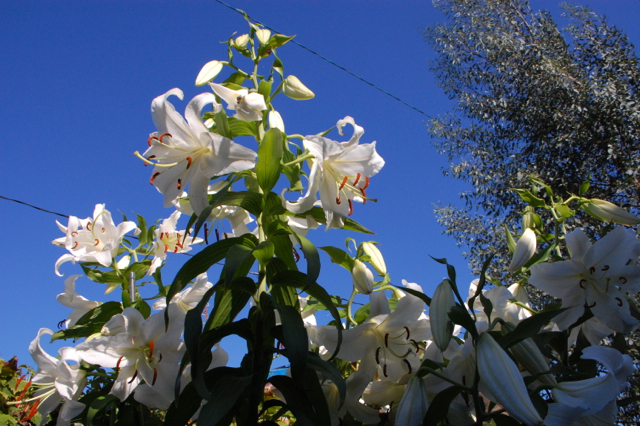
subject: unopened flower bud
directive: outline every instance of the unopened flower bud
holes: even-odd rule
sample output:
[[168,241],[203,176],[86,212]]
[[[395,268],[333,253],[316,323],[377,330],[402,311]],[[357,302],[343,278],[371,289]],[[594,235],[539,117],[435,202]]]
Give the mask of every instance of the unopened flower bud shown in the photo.
[[314,98],[315,94],[309,89],[296,77],[290,74],[285,80],[283,86],[283,91],[285,95],[295,100],[306,100]]
[[[510,350],[520,364],[531,374],[536,375],[548,371],[551,367],[532,338],[527,338],[516,344],[511,347]],[[556,384],[555,378],[550,374],[544,374],[537,377],[541,382],[551,384]],[[510,323],[505,323],[502,329],[512,332],[516,327]]]
[[414,375],[407,384],[404,392],[397,409],[395,426],[410,426],[422,424],[428,409],[428,398],[426,385],[422,377]]
[[270,128],[275,128],[279,129],[282,133],[285,133],[285,130],[284,123],[281,116],[277,111],[273,110],[269,112],[268,116],[269,124]]
[[370,258],[370,263],[379,274],[384,275],[387,273],[386,265],[383,257],[376,245],[370,242],[365,242],[361,244],[364,251]]
[[261,45],[265,45],[268,44],[270,37],[271,33],[269,30],[265,29],[261,29],[256,31],[256,35]]
[[204,65],[199,73],[196,78],[195,85],[198,86],[202,86],[206,84],[217,76],[223,68],[223,64],[219,61],[213,60]]
[[247,44],[248,43],[250,38],[248,34],[244,34],[242,35],[237,37],[234,42],[235,47],[239,49],[245,49]]
[[535,213],[535,208],[532,206],[526,206],[522,218],[522,229],[526,229],[530,228],[534,229],[536,226],[535,216],[537,216]]
[[635,225],[640,224],[640,218],[630,213],[624,209],[614,204],[604,200],[596,199],[592,199],[583,205],[583,210],[591,216],[606,222],[610,222],[627,225]]
[[497,403],[504,407],[510,416],[528,426],[542,425],[543,420],[535,408],[529,396],[528,391],[519,369],[509,356],[493,338],[489,333],[482,333],[477,345],[477,368],[481,378],[481,385],[487,388]]
[[514,251],[512,261],[508,269],[509,272],[513,272],[518,270],[528,262],[534,254],[537,246],[537,241],[535,232],[531,229],[527,228],[517,243]]
[[449,280],[445,278],[438,286],[435,291],[431,302],[429,311],[430,319],[430,325],[434,341],[437,347],[442,351],[446,350],[453,334],[453,330],[454,326],[448,315],[449,312],[455,304],[454,294]]
[[373,285],[374,279],[373,274],[367,266],[361,261],[356,259],[354,262],[354,266],[352,270],[352,278],[353,284],[359,293],[368,295],[372,293],[373,289]]

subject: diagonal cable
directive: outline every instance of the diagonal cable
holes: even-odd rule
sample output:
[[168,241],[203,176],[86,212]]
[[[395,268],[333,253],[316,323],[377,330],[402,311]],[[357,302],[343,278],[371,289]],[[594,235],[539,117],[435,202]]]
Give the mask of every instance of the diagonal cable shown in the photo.
[[[388,96],[421,114],[432,119],[434,118],[421,110],[376,85],[342,66],[294,40],[289,41],[295,44],[340,69]],[[219,0],[214,0],[217,2],[236,12],[241,14],[251,20],[275,33],[281,34],[280,32],[267,25],[266,25],[251,17],[245,12]]]

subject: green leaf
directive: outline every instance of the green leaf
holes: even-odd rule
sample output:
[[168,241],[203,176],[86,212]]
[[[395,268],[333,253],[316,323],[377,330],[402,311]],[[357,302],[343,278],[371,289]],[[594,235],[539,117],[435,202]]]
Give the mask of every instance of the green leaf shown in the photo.
[[331,362],[321,359],[319,355],[313,352],[308,352],[307,359],[307,366],[323,374],[325,378],[329,379],[337,386],[340,397],[340,404],[341,406],[346,397],[346,382],[339,370]]
[[298,270],[296,262],[293,255],[293,244],[288,234],[286,235],[274,235],[270,236],[270,240],[274,245],[274,252],[278,259],[282,260],[290,270]]
[[422,292],[406,287],[395,285],[393,286],[403,291],[408,293],[419,298],[424,301],[424,303],[428,306],[430,306],[431,302],[432,299]]
[[221,419],[231,410],[252,380],[252,376],[244,376],[240,377],[234,376],[225,376],[220,379],[218,384],[213,389],[211,393],[211,398],[202,408],[197,422],[198,426],[216,426]]
[[498,342],[505,350],[522,341],[539,333],[542,327],[549,323],[554,317],[570,308],[562,308],[546,311],[542,311],[520,322],[513,331],[508,333],[501,338]]
[[534,207],[544,207],[547,205],[543,199],[539,198],[532,194],[529,190],[523,189],[514,189],[515,192],[521,197],[523,201],[530,205]]
[[269,380],[282,394],[287,402],[287,407],[289,408],[296,419],[296,424],[300,424],[300,426],[324,426],[322,425],[318,425],[311,420],[316,416],[312,409],[313,405],[312,401],[308,397],[306,393],[299,390],[292,378],[285,376],[272,376]]
[[186,425],[200,407],[202,400],[195,388],[193,382],[189,382],[182,391],[177,399],[173,401],[167,411],[164,422],[166,426],[182,426]]
[[341,229],[349,231],[353,231],[362,233],[371,234],[376,234],[359,223],[349,218],[346,218],[343,226]]
[[91,425],[95,416],[101,411],[107,407],[107,406],[112,403],[116,404],[120,401],[113,395],[106,395],[100,396],[93,400],[88,409],[87,416],[86,420],[87,426]]
[[240,86],[245,82],[246,78],[243,74],[238,72],[234,72],[222,83],[231,83]]
[[309,285],[306,274],[296,271],[279,271],[272,278],[270,283],[274,286],[283,286],[294,287],[300,289],[304,289],[304,291],[313,297],[326,307],[336,322],[338,331],[338,340],[336,350],[330,359],[332,359],[338,354],[340,346],[342,342],[342,327],[340,315],[331,298],[324,288],[316,283]]
[[308,336],[301,315],[295,307],[283,305],[274,302],[273,304],[280,314],[283,335],[284,339],[283,343],[287,351],[287,356],[291,364],[291,370],[292,376],[295,381],[301,381],[306,370],[308,347]]
[[236,244],[229,249],[225,262],[225,268],[224,266],[225,276],[225,285],[228,286],[230,285],[235,275],[237,269],[252,255],[253,249],[244,245]]
[[571,217],[575,215],[575,212],[569,207],[565,204],[561,203],[558,203],[554,204],[554,209],[557,213],[560,219],[563,220]]
[[111,301],[102,304],[84,314],[77,322],[74,326],[68,329],[59,331],[54,334],[51,339],[53,341],[61,339],[75,339],[89,336],[100,331],[105,323],[109,321],[113,316],[123,312],[122,306],[119,302]]
[[[256,292],[257,288],[256,283],[250,278],[243,276],[238,278],[234,278],[229,287],[224,286],[224,283],[220,283],[223,288],[216,292],[213,309],[205,326],[206,331],[214,328],[219,327],[233,320],[244,307],[252,295]],[[242,266],[237,270],[243,272]]]
[[356,311],[353,318],[356,323],[358,324],[362,324],[370,315],[371,307],[369,303],[367,303]]
[[256,173],[258,182],[264,193],[269,193],[279,179],[282,167],[281,161],[282,157],[282,135],[279,129],[275,128],[271,128],[264,135],[258,149],[258,160],[256,166]]
[[282,61],[276,56],[273,63],[272,68],[272,70],[276,71],[280,76],[282,78],[284,78],[284,74],[283,65]]
[[192,382],[199,395],[204,399],[209,400],[209,392],[205,384],[203,372],[208,367],[208,363],[203,369],[200,365],[204,363],[200,358],[200,349],[199,342],[202,331],[202,313],[210,298],[219,286],[217,285],[207,291],[195,307],[187,312],[184,322],[184,337],[185,345],[191,361],[192,368]]
[[202,273],[207,271],[210,267],[219,262],[226,257],[230,248],[238,244],[241,244],[252,249],[255,247],[256,237],[250,234],[246,234],[240,237],[224,239],[206,247],[186,262],[178,272],[167,293],[167,306],[174,295],[183,289],[190,282]]
[[85,275],[94,282],[110,284],[110,283],[117,284],[122,284],[123,280],[123,277],[119,275],[114,271],[105,272],[100,270],[96,268],[95,269],[81,263],[80,265],[82,268]]
[[282,200],[279,195],[273,192],[269,192],[266,196],[265,201],[264,208],[263,210],[265,214],[270,216],[275,215],[282,215],[288,212],[283,205]]
[[270,99],[272,84],[271,82],[266,80],[262,80],[259,85],[258,89],[258,93],[262,94],[264,96],[265,102],[268,102]]
[[341,266],[348,270],[351,273],[354,267],[355,262],[353,258],[346,252],[338,248],[331,246],[327,246],[323,247],[318,247],[327,253],[330,257],[332,262]]
[[509,254],[513,254],[514,251],[516,246],[516,242],[513,237],[513,236],[509,230],[507,224],[503,224],[503,225],[507,242],[508,250],[509,250]]
[[245,122],[247,121],[237,119],[233,117],[229,117],[228,121],[231,132],[234,138],[242,136],[252,136],[256,138],[258,137],[258,126],[257,122]]
[[224,108],[222,108],[215,116],[216,132],[222,136],[232,140],[233,136]]
[[271,241],[264,241],[256,246],[253,250],[253,255],[258,261],[261,265],[265,265],[273,258],[275,250],[274,245]]
[[299,243],[303,252],[304,252],[307,264],[307,285],[311,285],[316,282],[320,272],[320,261],[318,252],[316,247],[309,240],[302,236],[294,233],[293,236]]
[[579,189],[579,195],[582,196],[587,192],[590,187],[590,183],[588,180],[583,183],[582,184]]
[[141,232],[140,231],[139,237],[140,245],[143,245],[147,243],[147,228],[146,221],[144,217],[138,214],[136,214],[138,221],[138,228],[139,228]]
[[452,307],[448,314],[449,318],[455,323],[460,325],[468,331],[476,340],[478,336],[478,333],[475,326],[475,322],[467,310],[460,305],[456,304],[456,305]]
[[438,425],[447,416],[449,408],[452,402],[462,390],[462,388],[455,386],[451,386],[441,391],[435,396],[430,404],[422,425],[424,426]]
[[[275,34],[270,37],[270,39],[268,45],[271,49],[274,49],[282,46],[294,38],[296,36],[287,36],[280,34]],[[280,61],[280,67],[282,67],[282,63]],[[275,62],[274,64],[274,68],[276,66]]]

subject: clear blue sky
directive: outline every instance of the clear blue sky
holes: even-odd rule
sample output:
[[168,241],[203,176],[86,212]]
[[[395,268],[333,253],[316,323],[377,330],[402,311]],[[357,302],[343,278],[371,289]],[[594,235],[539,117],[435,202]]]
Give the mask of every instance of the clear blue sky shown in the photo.
[[[0,126],[2,133],[1,196],[15,198],[54,211],[83,218],[90,216],[95,204],[103,202],[119,222],[118,210],[143,214],[150,221],[168,217],[172,210],[162,208],[162,198],[148,182],[150,172],[131,153],[145,149],[148,135],[155,130],[149,113],[151,100],[175,86],[183,89],[186,101],[207,89],[192,85],[199,70],[208,60],[226,60],[226,46],[219,44],[234,32],[247,33],[246,23],[240,15],[213,1],[34,1],[0,2],[1,76]],[[461,285],[473,279],[452,239],[442,236],[433,214],[433,203],[456,203],[464,185],[441,176],[446,161],[432,149],[423,116],[297,46],[290,44],[278,50],[287,74],[294,74],[316,93],[315,100],[300,103],[280,96],[275,102],[290,133],[313,134],[327,129],[348,114],[366,130],[361,142],[377,141],[377,149],[387,166],[372,181],[368,194],[379,199],[378,204],[357,205],[354,218],[375,232],[395,284],[402,279],[419,283],[430,294],[445,275],[445,269],[427,256],[446,257],[458,268]],[[446,112],[451,105],[436,85],[427,67],[433,52],[423,40],[421,29],[444,19],[428,1],[266,1],[228,0],[231,4],[282,33],[297,36],[296,40],[435,117]],[[40,327],[55,328],[68,314],[68,309],[56,303],[55,296],[63,290],[63,279],[54,275],[54,263],[65,251],[50,244],[61,235],[54,222],[57,217],[0,199],[0,217],[3,228],[0,285],[0,357],[9,358],[15,354],[21,362],[31,363],[27,349]],[[640,42],[640,0],[589,2],[590,6],[627,31],[632,41]],[[347,298],[351,284],[349,274],[323,257],[323,270],[319,282],[335,293]],[[350,236],[362,241],[362,234],[319,230],[309,235],[316,245],[344,246],[344,239]],[[92,300],[105,300],[103,286],[80,277],[76,291]],[[557,13],[556,1],[532,1],[533,9],[548,8]],[[68,275],[81,272],[79,267],[67,263],[62,270]],[[167,268],[164,281],[171,281],[174,272]],[[187,102],[176,102],[177,110],[182,112]],[[175,256],[169,260],[175,265],[185,260]],[[50,345],[47,350],[54,355],[58,346]]]

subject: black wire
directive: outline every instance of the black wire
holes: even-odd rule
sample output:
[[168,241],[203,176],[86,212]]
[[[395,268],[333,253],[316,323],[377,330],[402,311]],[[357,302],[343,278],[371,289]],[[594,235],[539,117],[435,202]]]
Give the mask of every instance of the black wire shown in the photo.
[[[379,91],[400,102],[406,106],[427,117],[432,119],[434,118],[421,110],[379,87],[342,66],[292,39],[290,43],[293,43],[342,70]],[[266,25],[251,17],[245,12],[219,0],[214,0],[218,3],[245,16],[253,21],[277,34],[281,34],[280,32],[267,25]]]
[[25,205],[38,210],[52,214],[62,217],[69,218],[69,215],[62,214],[38,207],[22,201],[6,197],[0,195],[0,198],[10,201]]

